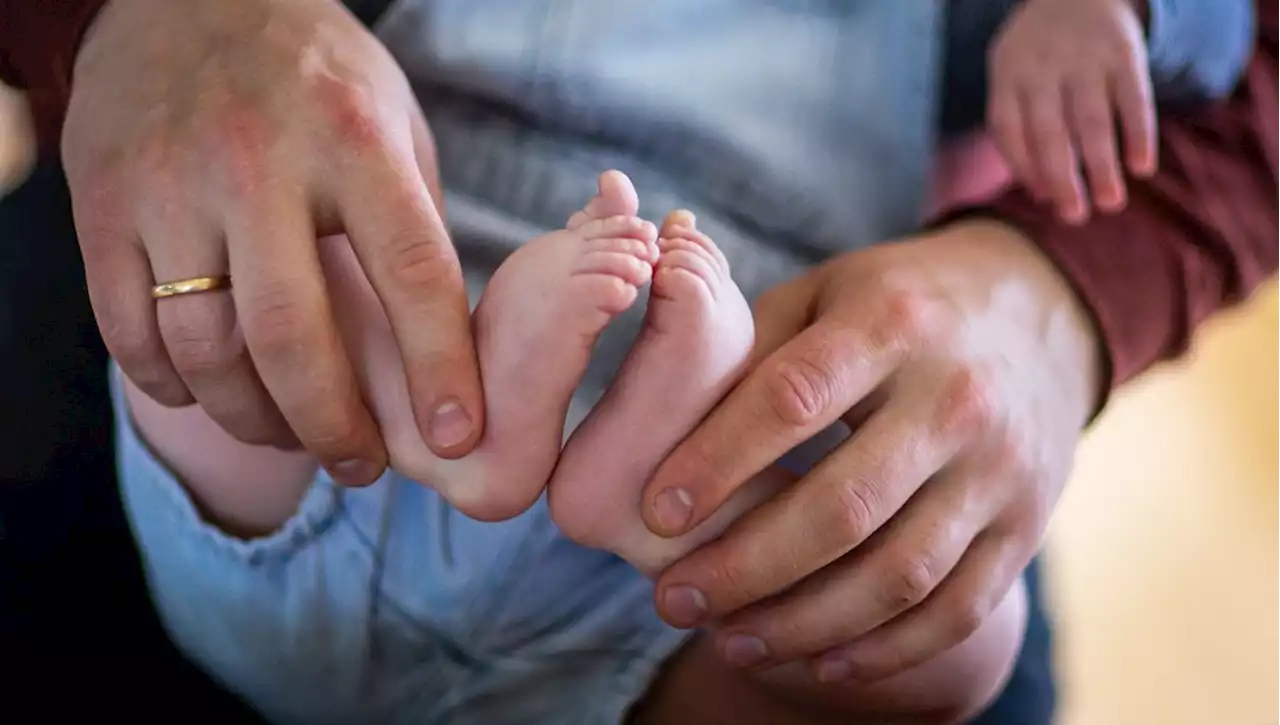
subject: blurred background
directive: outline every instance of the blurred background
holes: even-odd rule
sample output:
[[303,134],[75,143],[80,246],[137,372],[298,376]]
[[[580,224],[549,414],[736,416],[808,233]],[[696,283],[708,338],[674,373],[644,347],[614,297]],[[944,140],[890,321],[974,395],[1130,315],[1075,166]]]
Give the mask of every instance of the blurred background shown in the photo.
[[1273,280],[1247,305],[1206,325],[1187,361],[1154,370],[1115,397],[1081,448],[1074,475],[1051,526],[1046,563],[1051,609],[1055,616],[1063,701],[1059,719],[1063,725],[1121,725],[1144,723],[1167,725],[1237,725],[1277,723],[1278,679],[1278,522],[1278,394],[1280,298]]
[[[1089,434],[1079,456],[1076,472],[1050,530],[1047,573],[1056,625],[1063,701],[1059,721],[1065,725],[1251,725],[1275,722],[1280,697],[1278,567],[1278,402],[1280,295],[1272,282],[1249,304],[1207,326],[1187,360],[1152,372],[1117,396]],[[35,159],[21,97],[0,87],[0,199],[25,177]]]

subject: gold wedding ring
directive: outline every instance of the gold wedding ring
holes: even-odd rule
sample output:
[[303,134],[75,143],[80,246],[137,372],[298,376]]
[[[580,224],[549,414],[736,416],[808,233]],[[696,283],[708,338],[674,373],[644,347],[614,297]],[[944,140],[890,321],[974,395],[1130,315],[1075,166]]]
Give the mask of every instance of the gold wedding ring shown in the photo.
[[227,288],[231,287],[231,279],[229,275],[198,277],[174,281],[153,286],[151,294],[154,299],[159,299],[176,296],[203,292]]

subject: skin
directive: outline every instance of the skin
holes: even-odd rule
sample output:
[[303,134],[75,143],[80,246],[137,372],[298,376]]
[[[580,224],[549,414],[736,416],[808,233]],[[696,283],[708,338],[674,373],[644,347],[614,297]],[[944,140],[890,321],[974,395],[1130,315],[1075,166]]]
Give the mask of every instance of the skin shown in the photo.
[[1109,213],[1124,209],[1127,199],[1124,171],[1145,179],[1157,169],[1156,117],[1144,35],[1146,0],[1030,0],[1019,7],[1002,30],[990,52],[991,86],[987,115],[997,143],[1013,171],[1035,196],[1051,202],[1064,222],[1080,224],[1088,220],[1092,206]]
[[[434,453],[450,459],[469,452],[481,435],[484,406],[459,263],[440,216],[433,141],[407,81],[386,50],[334,0],[230,0],[214,3],[174,3],[167,0],[112,0],[95,20],[77,59],[62,147],[92,303],[108,349],[130,379],[151,397],[170,407],[198,402],[221,427],[243,442],[309,449],[342,483],[368,484],[385,469],[387,455],[336,329],[316,247],[317,236],[346,233],[387,312],[403,359],[417,422]],[[152,301],[148,292],[156,282],[230,273],[232,290]]]
[[749,670],[809,659],[815,676],[826,681],[874,682],[927,662],[980,630],[1037,549],[1047,520],[1067,477],[1080,432],[1095,406],[1101,365],[1097,332],[1061,274],[1019,232],[996,221],[971,220],[913,238],[844,255],[762,297],[756,306],[757,350],[752,371],[660,465],[647,487],[640,507],[651,532],[674,537],[706,519],[738,488],[796,444],[841,419],[856,433],[799,482],[737,521],[723,536],[666,568],[654,593],[659,613],[674,626],[693,627],[721,621],[715,643],[725,661]]

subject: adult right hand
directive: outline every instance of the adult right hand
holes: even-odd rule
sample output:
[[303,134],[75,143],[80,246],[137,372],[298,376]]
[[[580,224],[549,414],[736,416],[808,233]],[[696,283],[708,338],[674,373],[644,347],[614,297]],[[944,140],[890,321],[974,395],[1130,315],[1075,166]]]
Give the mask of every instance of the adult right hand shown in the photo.
[[[317,255],[316,237],[345,232],[388,314],[404,363],[417,421],[432,450],[445,457],[462,456],[473,448],[483,426],[482,394],[461,270],[436,205],[434,147],[427,124],[405,77],[387,51],[335,0],[220,0],[213,2],[110,0],[89,31],[77,58],[62,148],[93,306],[107,347],[125,373],[153,398],[171,407],[197,402],[226,430],[243,442],[306,447],[343,483],[371,483],[387,465],[385,449],[333,322],[332,308]],[[153,300],[151,286],[169,281],[230,274],[232,289]]]

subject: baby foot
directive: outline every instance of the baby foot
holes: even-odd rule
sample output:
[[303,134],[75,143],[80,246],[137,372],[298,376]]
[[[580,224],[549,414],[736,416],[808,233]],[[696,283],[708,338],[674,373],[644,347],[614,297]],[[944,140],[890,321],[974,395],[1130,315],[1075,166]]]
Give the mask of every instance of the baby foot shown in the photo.
[[548,488],[551,515],[566,535],[583,545],[611,550],[647,573],[656,573],[684,553],[718,534],[734,519],[777,487],[756,482],[699,528],[677,539],[664,539],[649,532],[639,514],[641,491],[657,466],[683,437],[701,420],[739,378],[751,353],[754,329],[749,305],[730,277],[726,259],[710,238],[698,231],[692,213],[680,210],[667,216],[659,235],[660,258],[656,267],[645,326],[609,390],[567,443]]
[[464,514],[483,520],[501,520],[520,514],[537,500],[553,470],[563,441],[563,427],[571,397],[585,372],[597,338],[611,320],[635,302],[639,288],[649,282],[658,256],[655,226],[636,217],[639,201],[627,176],[613,170],[599,177],[599,194],[570,219],[567,228],[533,239],[511,255],[493,275],[472,318],[487,406],[485,432],[474,453],[457,460],[440,459],[423,443],[409,406],[404,375],[389,332],[362,336],[365,351],[364,383],[386,441],[392,468],[404,475],[432,486]]

